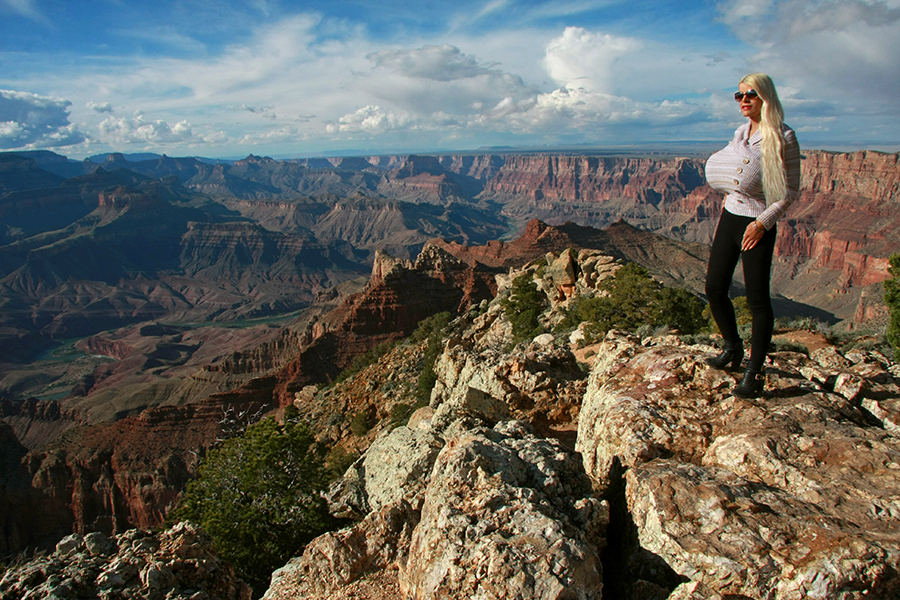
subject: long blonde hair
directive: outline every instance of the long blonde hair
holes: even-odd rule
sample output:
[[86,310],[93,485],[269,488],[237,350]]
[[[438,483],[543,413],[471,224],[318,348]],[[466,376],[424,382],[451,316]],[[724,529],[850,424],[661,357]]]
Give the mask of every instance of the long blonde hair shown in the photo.
[[785,140],[782,129],[784,114],[774,83],[768,75],[761,73],[754,73],[745,76],[740,82],[750,86],[756,91],[763,102],[760,123],[760,131],[762,138],[762,149],[763,190],[768,205],[786,198],[787,193],[787,184],[783,156]]

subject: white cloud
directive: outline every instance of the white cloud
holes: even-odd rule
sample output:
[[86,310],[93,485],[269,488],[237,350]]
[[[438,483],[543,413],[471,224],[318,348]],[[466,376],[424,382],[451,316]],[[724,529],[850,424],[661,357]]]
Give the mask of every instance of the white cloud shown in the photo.
[[87,102],[86,107],[98,113],[114,113],[111,103],[107,102],[103,103]]
[[68,109],[72,102],[56,98],[52,98],[26,92],[20,92],[9,90],[0,90],[0,148],[6,149],[25,148],[43,148],[76,145],[86,139],[69,120]]
[[[138,77],[150,77],[157,85],[189,91],[192,96],[198,99],[213,100],[219,96],[245,91],[250,87],[258,85],[271,89],[273,82],[284,82],[297,64],[315,58],[309,55],[309,47],[314,39],[311,29],[319,22],[317,18],[305,15],[286,19],[259,31],[252,43],[231,45],[220,58],[193,60],[169,60],[148,64]],[[298,82],[293,82],[295,89]]]
[[564,87],[547,94],[541,94],[526,102],[515,103],[507,101],[501,103],[483,117],[481,123],[492,128],[512,127],[524,133],[544,133],[551,139],[558,136],[575,134],[604,135],[622,126],[661,127],[689,122],[706,117],[709,110],[705,103],[695,104],[665,100],[657,103],[640,102],[578,87]]
[[279,128],[259,133],[245,135],[239,142],[240,145],[251,145],[280,144],[294,142],[302,140],[307,137],[295,128],[286,125]]
[[408,126],[427,127],[446,120],[445,115],[452,115],[463,121],[479,115],[484,108],[494,106],[508,96],[518,101],[534,96],[538,91],[523,81],[521,77],[502,71],[494,65],[481,63],[475,57],[465,54],[456,46],[442,45],[407,49],[395,49],[370,54],[369,58],[373,64],[373,68],[357,77],[349,91],[374,99],[381,109],[393,113],[396,127]]
[[413,122],[409,119],[401,119],[391,112],[385,110],[378,106],[369,105],[354,112],[341,117],[337,123],[327,124],[327,133],[363,133],[373,135],[378,135],[410,127]]
[[194,134],[191,124],[184,120],[177,123],[173,126],[162,120],[147,121],[142,114],[137,114],[133,118],[119,117],[109,117],[99,124],[99,138],[103,141],[113,145],[122,144],[137,144],[154,145],[198,143],[208,141],[207,136],[199,136]]
[[548,73],[556,82],[565,86],[572,85],[589,90],[607,92],[612,90],[612,82],[611,71],[613,64],[617,59],[640,49],[641,45],[637,40],[587,31],[580,27],[567,27],[561,36],[553,40],[546,49],[545,57],[543,63]]
[[[563,84],[554,90],[543,92],[517,75],[504,71],[495,63],[485,63],[451,45],[385,50],[368,55],[373,64],[370,71],[360,73],[351,91],[358,91],[362,97],[375,97],[378,101],[346,114],[326,127],[329,134],[365,134],[373,136],[399,131],[452,131],[455,139],[485,135],[542,137],[548,143],[564,138],[583,136],[602,138],[631,126],[647,128],[686,125],[710,119],[710,107],[707,97],[692,102],[668,100],[644,101],[610,93],[613,68],[622,57],[640,61],[644,45],[637,40],[570,27],[554,38],[548,39],[544,57],[540,63],[554,82]],[[732,102],[728,118],[736,116]],[[531,77],[540,77],[540,72],[533,72]]]
[[489,75],[497,72],[478,64],[474,57],[464,55],[459,48],[445,44],[446,45],[427,46],[412,50],[400,49],[383,50],[369,55],[376,68],[385,68],[407,77],[426,79],[443,82]]

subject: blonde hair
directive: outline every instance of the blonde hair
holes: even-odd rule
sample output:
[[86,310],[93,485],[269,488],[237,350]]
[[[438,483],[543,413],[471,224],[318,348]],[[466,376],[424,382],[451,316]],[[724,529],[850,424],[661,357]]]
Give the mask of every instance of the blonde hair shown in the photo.
[[787,196],[787,184],[783,156],[785,140],[782,128],[784,119],[784,113],[773,81],[768,75],[761,73],[754,73],[745,76],[740,82],[750,86],[756,91],[763,102],[760,123],[760,131],[762,138],[762,149],[763,190],[768,205],[782,200]]

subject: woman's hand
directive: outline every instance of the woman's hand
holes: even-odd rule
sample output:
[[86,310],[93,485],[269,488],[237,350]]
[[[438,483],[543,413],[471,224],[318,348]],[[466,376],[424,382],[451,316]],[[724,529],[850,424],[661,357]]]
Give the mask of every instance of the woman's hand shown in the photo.
[[742,242],[742,251],[746,251],[750,250],[756,246],[766,232],[765,228],[760,226],[758,221],[754,220],[749,224],[745,230]]

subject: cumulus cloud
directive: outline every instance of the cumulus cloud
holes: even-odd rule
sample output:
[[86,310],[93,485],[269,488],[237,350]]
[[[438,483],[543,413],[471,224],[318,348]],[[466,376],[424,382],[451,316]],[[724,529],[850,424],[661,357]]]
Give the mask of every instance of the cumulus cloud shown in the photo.
[[610,91],[612,87],[611,69],[614,62],[619,58],[639,49],[641,44],[637,40],[589,31],[580,27],[567,27],[561,36],[555,39],[548,45],[543,63],[549,75],[557,82],[565,86],[575,84],[581,88],[596,91]]
[[385,110],[378,106],[369,105],[340,118],[338,123],[329,123],[326,130],[330,133],[363,133],[373,135],[377,135],[408,128],[413,124],[409,118],[403,119],[398,117],[393,113]]
[[52,98],[30,93],[7,90],[0,90],[0,148],[6,149],[23,148],[44,148],[68,146],[83,142],[85,138],[69,120],[68,109],[72,102],[56,98]]
[[633,59],[644,47],[640,41],[569,26],[562,34],[547,43],[542,63],[548,74],[560,87],[548,92],[538,92],[525,96],[506,96],[482,112],[475,121],[479,127],[495,131],[506,131],[545,136],[547,141],[580,135],[602,139],[610,133],[631,127],[637,129],[689,124],[710,118],[708,100],[704,98],[690,102],[683,100],[640,101],[627,95],[612,93],[617,86],[613,73],[616,62],[627,57]]
[[373,63],[372,69],[353,84],[361,95],[374,98],[370,105],[344,117],[330,129],[356,127],[368,130],[391,130],[407,127],[426,129],[445,123],[451,114],[453,120],[467,121],[506,98],[511,97],[517,101],[532,97],[538,92],[535,88],[526,84],[520,77],[504,71],[491,64],[484,64],[454,46],[441,45],[407,49],[397,49],[372,53],[368,57]]
[[103,103],[87,102],[86,107],[96,112],[101,113],[113,113],[114,111],[112,105],[108,102]]
[[444,82],[486,75],[496,74],[497,71],[481,65],[473,57],[463,54],[460,49],[450,45],[434,45],[411,50],[405,49],[386,50],[370,54],[369,59],[373,61],[376,67],[389,69],[407,77],[427,79]]
[[654,127],[689,124],[709,119],[710,111],[706,97],[695,101],[638,101],[626,95],[611,93],[615,87],[613,69],[618,60],[641,53],[643,45],[640,41],[571,26],[547,43],[541,65],[558,87],[546,92],[527,83],[520,76],[504,71],[497,63],[485,63],[451,45],[427,46],[411,49],[392,49],[369,54],[373,65],[371,71],[361,75],[357,87],[361,94],[379,100],[345,115],[326,127],[328,134],[363,134],[374,136],[397,131],[441,131],[454,136],[492,134],[538,136],[549,142],[568,136],[588,135],[599,138],[614,130],[622,131],[629,126]]
[[674,124],[683,124],[707,118],[709,108],[702,104],[694,104],[683,101],[642,102],[581,88],[565,87],[546,94],[541,94],[528,101],[515,103],[508,99],[496,106],[481,118],[481,124],[492,128],[511,127],[524,133],[545,133],[551,137],[577,133],[597,136],[622,127],[637,125],[643,127],[662,127]]
[[179,122],[172,126],[162,120],[147,121],[142,114],[137,114],[133,118],[119,117],[109,117],[99,124],[100,137],[103,141],[113,144],[137,144],[156,145],[177,143],[179,144],[206,141],[206,138],[195,135],[189,122],[185,120]]

